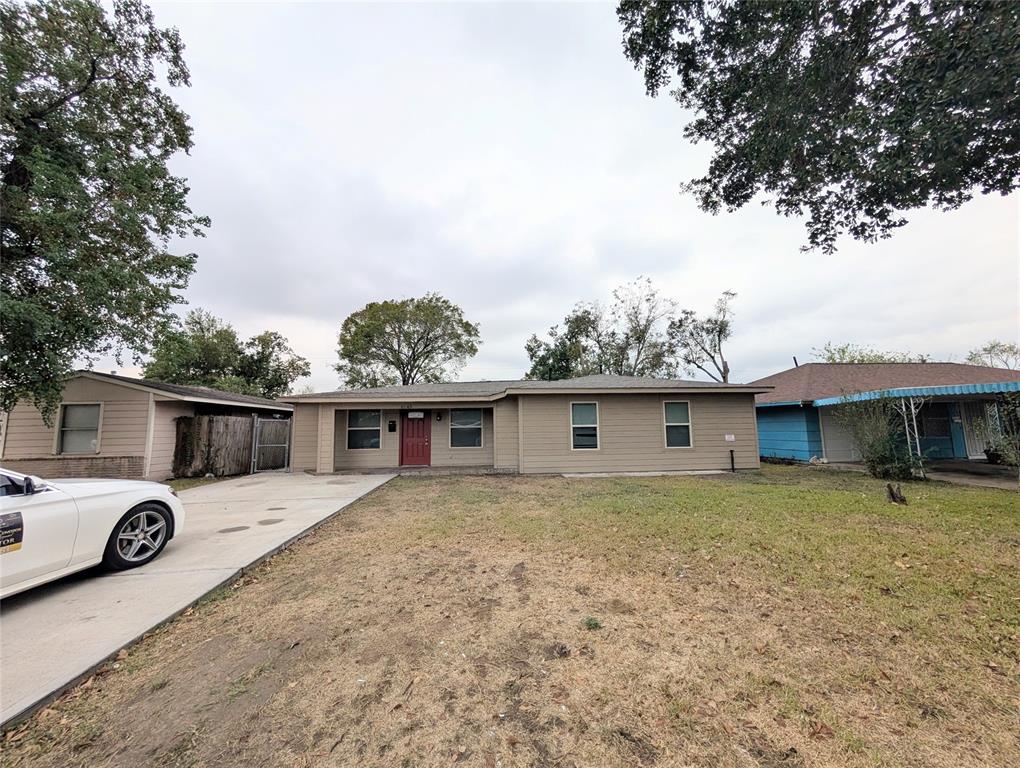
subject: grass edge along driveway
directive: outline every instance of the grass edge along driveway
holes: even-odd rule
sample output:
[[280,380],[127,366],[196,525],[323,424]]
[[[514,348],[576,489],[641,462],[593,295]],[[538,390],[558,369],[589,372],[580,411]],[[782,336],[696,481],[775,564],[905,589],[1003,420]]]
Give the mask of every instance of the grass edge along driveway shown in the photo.
[[1017,638],[1020,627],[1020,529],[1016,493],[927,483],[908,485],[906,508],[886,503],[882,484],[857,474],[810,468],[768,466],[759,473],[732,476],[631,478],[489,477],[398,478],[304,540],[146,639],[107,670],[6,737],[3,765],[464,765],[961,766],[1015,765],[1020,761]]

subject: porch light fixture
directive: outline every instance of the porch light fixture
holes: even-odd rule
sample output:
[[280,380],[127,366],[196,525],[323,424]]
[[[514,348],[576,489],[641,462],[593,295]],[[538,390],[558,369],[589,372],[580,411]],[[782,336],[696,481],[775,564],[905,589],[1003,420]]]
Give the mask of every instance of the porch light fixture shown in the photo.
[[438,410],[436,412],[436,421],[438,422],[442,420],[442,412]]

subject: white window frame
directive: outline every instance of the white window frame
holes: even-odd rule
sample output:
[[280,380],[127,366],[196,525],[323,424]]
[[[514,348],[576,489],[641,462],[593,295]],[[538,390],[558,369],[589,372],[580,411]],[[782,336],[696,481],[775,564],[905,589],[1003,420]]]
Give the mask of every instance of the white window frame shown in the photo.
[[[689,450],[694,448],[693,414],[690,400],[662,400],[663,438],[663,444],[666,449],[671,450]],[[668,445],[668,426],[687,426],[689,430],[690,440],[689,445],[683,446],[672,446]],[[688,412],[688,422],[667,422],[666,417],[667,404],[679,404],[681,403],[686,404]]]
[[[582,401],[570,401],[568,405],[568,432],[569,446],[571,451],[592,452],[601,450],[601,417],[599,401],[587,400]],[[594,426],[596,429],[596,444],[595,448],[574,448],[573,429],[576,427],[589,427]],[[594,405],[596,410],[596,421],[594,425],[588,424],[579,424],[575,425],[573,422],[573,406],[576,404],[589,405]]]
[[[484,429],[485,414],[483,408],[448,408],[449,430],[449,448],[452,450],[479,450],[485,447],[485,427]],[[453,446],[452,441],[453,431],[455,428],[460,429],[476,429],[473,427],[454,427],[453,423],[452,414],[454,410],[478,410],[480,414],[480,446]]]
[[[102,429],[104,420],[104,403],[93,401],[62,401],[59,407],[58,418],[54,434],[52,451],[53,455],[73,457],[78,456],[98,455],[101,450]],[[80,453],[64,452],[62,444],[63,426],[65,406],[75,406],[79,405],[92,406],[99,406],[98,422],[96,432],[96,446],[94,452],[84,452]]]
[[[345,442],[344,446],[346,451],[382,450],[383,419],[382,414],[382,409],[373,409],[355,408],[353,409],[347,409],[345,438]],[[354,448],[350,447],[349,437],[351,431],[379,431],[379,445],[375,448],[368,447]],[[379,414],[379,423],[377,427],[351,427],[351,413],[355,411],[374,412]]]

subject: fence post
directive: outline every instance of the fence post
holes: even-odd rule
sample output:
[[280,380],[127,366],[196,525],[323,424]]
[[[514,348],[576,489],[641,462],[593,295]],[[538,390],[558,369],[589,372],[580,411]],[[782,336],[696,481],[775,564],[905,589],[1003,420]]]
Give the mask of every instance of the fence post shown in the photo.
[[257,462],[258,413],[252,413],[252,425],[251,461],[249,474],[253,474],[256,472]]

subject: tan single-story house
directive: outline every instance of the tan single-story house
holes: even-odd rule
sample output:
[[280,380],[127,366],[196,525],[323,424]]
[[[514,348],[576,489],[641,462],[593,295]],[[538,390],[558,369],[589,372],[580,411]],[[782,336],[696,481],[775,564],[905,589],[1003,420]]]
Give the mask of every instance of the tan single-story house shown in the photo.
[[467,468],[518,473],[576,473],[753,469],[759,467],[754,397],[769,387],[706,382],[598,375],[555,381],[522,380],[421,384],[287,396],[281,399],[294,405],[291,469],[321,473],[413,467]]
[[14,471],[46,477],[106,477],[160,480],[171,477],[176,437],[176,419],[181,416],[208,415],[279,415],[289,417],[292,406],[270,400],[201,387],[187,386],[81,370],[66,380],[61,403],[52,426],[47,426],[39,410],[30,403],[22,402],[0,417],[0,464]]

